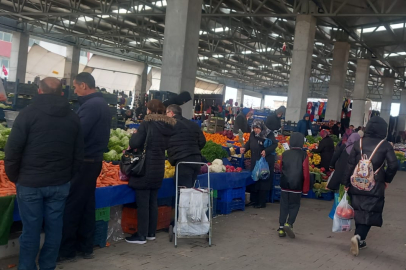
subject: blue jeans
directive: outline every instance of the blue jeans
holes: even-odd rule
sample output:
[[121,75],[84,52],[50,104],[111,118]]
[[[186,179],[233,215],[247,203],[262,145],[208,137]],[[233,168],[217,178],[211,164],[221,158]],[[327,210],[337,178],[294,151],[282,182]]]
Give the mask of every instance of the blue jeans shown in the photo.
[[51,186],[36,188],[22,186],[17,184],[17,199],[21,218],[23,225],[23,231],[20,237],[20,243],[19,270],[36,270],[37,268],[35,261],[40,247],[40,234],[44,220],[45,241],[39,256],[39,265],[41,270],[51,270],[55,269],[62,235],[63,217],[66,199],[69,193],[70,187],[70,182],[57,186]]

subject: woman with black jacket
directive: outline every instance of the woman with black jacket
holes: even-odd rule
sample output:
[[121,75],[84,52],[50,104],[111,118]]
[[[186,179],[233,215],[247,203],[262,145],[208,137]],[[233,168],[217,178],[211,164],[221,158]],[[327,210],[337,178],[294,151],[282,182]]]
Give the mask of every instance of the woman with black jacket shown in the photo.
[[356,133],[351,134],[346,143],[339,146],[338,145],[336,149],[330,163],[330,171],[334,171],[333,175],[327,186],[328,189],[337,191],[340,188],[340,184],[343,184],[344,175],[347,165],[349,156],[353,148],[354,144],[360,140],[360,134]]
[[320,142],[317,149],[313,149],[312,152],[315,153],[319,153],[321,157],[320,167],[325,169],[327,172],[329,169],[330,161],[331,161],[334,151],[334,143],[333,139],[329,136],[329,132],[326,130],[322,130],[319,135],[323,138]]
[[[359,143],[355,143],[353,148],[349,157],[347,168],[344,175],[344,183],[351,198],[351,204],[355,212],[355,224],[356,226],[355,235],[351,240],[351,253],[355,256],[359,255],[359,250],[365,248],[366,244],[365,240],[369,231],[372,226],[376,226],[381,227],[383,223],[382,215],[385,198],[385,190],[389,183],[391,183],[398,169],[398,162],[392,145],[386,141],[387,130],[388,126],[385,120],[378,116],[373,116],[366,126],[364,138],[361,139]],[[363,154],[370,158],[375,148],[377,150],[371,159],[375,176],[375,186],[369,191],[360,190],[351,185],[351,177]],[[386,169],[384,168],[385,163],[386,161]],[[361,150],[361,143],[362,145],[362,153]]]
[[129,186],[135,190],[137,207],[138,229],[136,234],[126,238],[127,243],[145,244],[147,240],[155,240],[155,234],[157,226],[158,210],[158,205],[157,200],[158,194],[158,190],[161,186],[164,177],[165,163],[165,151],[168,147],[168,142],[170,137],[173,133],[173,128],[176,123],[176,120],[165,115],[165,106],[158,100],[150,100],[147,105],[147,114],[140,126],[137,133],[133,134],[130,140],[130,148],[139,151],[143,151],[145,142],[146,144],[145,175],[141,177],[130,176]]
[[240,149],[242,155],[247,151],[251,150],[251,171],[253,170],[257,161],[261,159],[261,157],[265,157],[270,169],[270,175],[267,179],[259,180],[250,186],[248,187],[251,192],[251,201],[252,205],[256,208],[266,208],[266,203],[267,195],[272,188],[273,182],[273,175],[275,159],[275,150],[278,145],[278,141],[276,140],[272,131],[267,128],[262,120],[256,119],[253,122],[252,127],[253,131],[251,133],[248,141],[243,148]]

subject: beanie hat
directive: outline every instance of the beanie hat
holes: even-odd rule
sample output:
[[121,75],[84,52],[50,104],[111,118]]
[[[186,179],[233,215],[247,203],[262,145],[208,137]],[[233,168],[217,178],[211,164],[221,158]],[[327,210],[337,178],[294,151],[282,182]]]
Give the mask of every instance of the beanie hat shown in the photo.
[[157,114],[164,114],[166,109],[162,102],[156,99],[153,99],[147,103],[147,108],[152,112],[150,113]]

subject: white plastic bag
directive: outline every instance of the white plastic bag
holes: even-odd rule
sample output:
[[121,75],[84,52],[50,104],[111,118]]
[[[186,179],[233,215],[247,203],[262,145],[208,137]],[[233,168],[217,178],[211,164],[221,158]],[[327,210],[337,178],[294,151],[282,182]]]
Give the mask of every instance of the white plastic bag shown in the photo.
[[205,235],[209,232],[210,224],[209,220],[206,213],[208,212],[208,205],[210,197],[210,193],[202,189],[198,190],[194,189],[180,189],[179,206],[179,215],[177,223],[176,228],[178,235],[189,236]]
[[354,217],[354,212],[353,208],[349,205],[347,198],[347,193],[346,191],[336,209],[336,211],[334,215],[333,223],[332,232],[346,232],[351,231],[351,227],[352,223],[351,221]]

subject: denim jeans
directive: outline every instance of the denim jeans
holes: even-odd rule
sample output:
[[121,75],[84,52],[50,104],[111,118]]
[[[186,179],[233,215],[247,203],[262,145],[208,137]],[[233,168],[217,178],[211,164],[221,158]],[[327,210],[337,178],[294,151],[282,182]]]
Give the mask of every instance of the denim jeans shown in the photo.
[[57,186],[51,186],[36,188],[22,186],[17,184],[17,199],[21,218],[23,225],[23,231],[20,237],[20,243],[19,270],[36,270],[37,268],[35,261],[39,251],[40,245],[40,234],[44,220],[45,241],[39,256],[39,266],[41,270],[51,270],[55,269],[62,233],[63,219],[63,215],[66,199],[69,193],[70,187],[70,183]]

